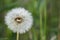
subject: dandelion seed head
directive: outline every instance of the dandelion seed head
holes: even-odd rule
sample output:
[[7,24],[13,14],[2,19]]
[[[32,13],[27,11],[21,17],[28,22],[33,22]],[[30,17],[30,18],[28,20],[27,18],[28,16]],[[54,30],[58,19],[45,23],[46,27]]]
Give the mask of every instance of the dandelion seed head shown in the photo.
[[30,30],[32,26],[33,22],[33,18],[31,13],[27,10],[23,8],[17,8],[10,10],[5,17],[5,22],[8,26],[8,28],[14,32],[18,32],[21,33],[21,34],[26,32]]

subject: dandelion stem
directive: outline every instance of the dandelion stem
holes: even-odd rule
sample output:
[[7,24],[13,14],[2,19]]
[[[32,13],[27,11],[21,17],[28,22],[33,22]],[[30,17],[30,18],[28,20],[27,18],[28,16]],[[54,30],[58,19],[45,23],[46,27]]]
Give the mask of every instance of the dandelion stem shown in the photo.
[[19,40],[19,33],[17,31],[17,40]]

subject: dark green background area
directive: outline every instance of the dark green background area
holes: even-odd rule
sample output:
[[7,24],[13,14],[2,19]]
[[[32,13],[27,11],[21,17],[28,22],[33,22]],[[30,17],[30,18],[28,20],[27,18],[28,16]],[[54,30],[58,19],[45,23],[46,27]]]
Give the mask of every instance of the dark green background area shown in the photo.
[[[39,7],[41,6],[39,6],[41,2],[41,0],[0,0],[0,40],[16,40],[16,33],[14,33],[9,29],[8,29],[6,24],[5,23],[4,18],[7,12],[13,8],[17,8],[15,7],[19,8],[17,7],[22,7],[26,9],[31,12],[33,17],[34,21],[32,28],[30,31],[24,34],[20,34],[20,38],[18,39],[23,40],[40,40],[40,15],[39,10],[40,12]],[[46,33],[47,38],[45,39],[50,40],[55,34],[57,38],[58,35],[59,30],[58,32],[59,29],[60,31],[59,27],[60,23],[59,25],[60,17],[59,19],[60,15],[60,0],[48,0],[47,3],[47,15],[46,13],[47,17],[47,35]],[[42,19],[44,25],[44,15],[42,15],[43,16]],[[42,1],[43,1],[44,0],[42,0]],[[43,13],[42,12],[42,14],[43,14]],[[56,40],[57,40],[57,39],[56,38]]]

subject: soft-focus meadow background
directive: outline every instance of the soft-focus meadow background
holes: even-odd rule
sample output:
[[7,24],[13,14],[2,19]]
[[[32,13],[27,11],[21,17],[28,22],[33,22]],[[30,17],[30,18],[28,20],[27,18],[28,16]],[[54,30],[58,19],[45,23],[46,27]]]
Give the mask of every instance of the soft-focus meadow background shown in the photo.
[[20,38],[18,39],[23,40],[54,40],[52,39],[56,40],[60,40],[60,0],[0,0],[0,40],[16,40],[16,33],[14,33],[9,29],[8,29],[6,24],[5,26],[4,17],[8,11],[12,9],[13,8],[19,7],[23,7],[31,12],[33,16],[34,20],[34,21],[33,25],[30,31],[24,34],[20,34]]

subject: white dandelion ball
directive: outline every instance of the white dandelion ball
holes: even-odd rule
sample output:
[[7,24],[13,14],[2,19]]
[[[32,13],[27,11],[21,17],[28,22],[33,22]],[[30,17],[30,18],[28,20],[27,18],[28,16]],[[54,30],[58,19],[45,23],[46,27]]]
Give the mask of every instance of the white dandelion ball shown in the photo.
[[8,28],[14,32],[16,32],[21,33],[21,34],[26,32],[30,30],[28,29],[31,29],[33,22],[32,14],[27,10],[23,8],[17,8],[10,10],[5,17],[5,22],[8,26]]

